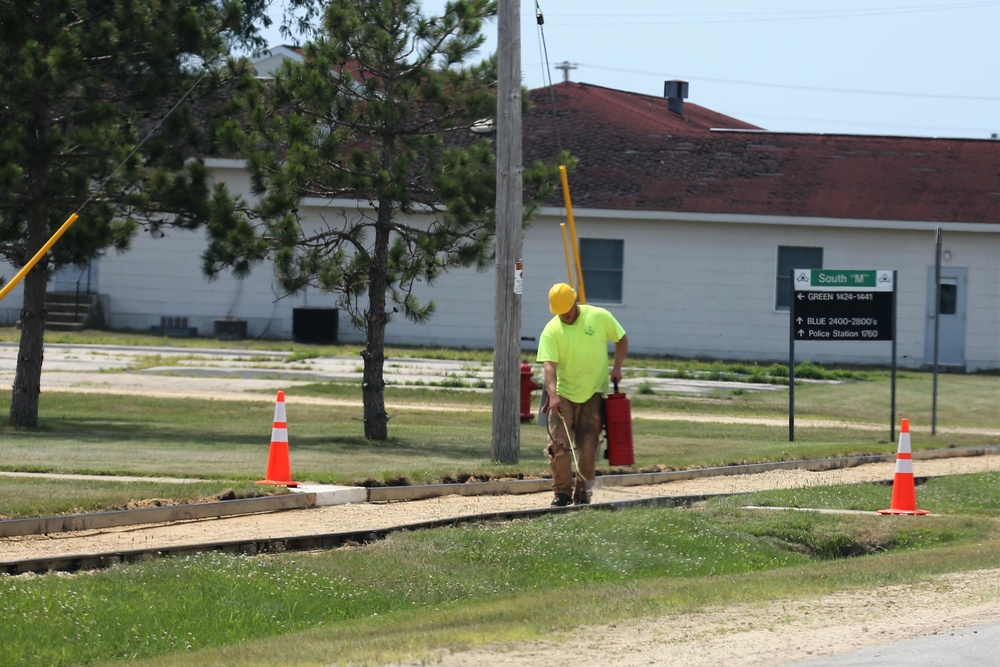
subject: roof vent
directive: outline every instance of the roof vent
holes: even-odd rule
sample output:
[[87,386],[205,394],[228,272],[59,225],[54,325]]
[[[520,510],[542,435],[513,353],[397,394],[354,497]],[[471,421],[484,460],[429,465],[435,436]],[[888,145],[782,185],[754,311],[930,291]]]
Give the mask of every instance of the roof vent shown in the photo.
[[664,85],[664,96],[668,101],[668,109],[682,116],[683,112],[684,99],[688,97],[688,82],[679,80],[667,80]]

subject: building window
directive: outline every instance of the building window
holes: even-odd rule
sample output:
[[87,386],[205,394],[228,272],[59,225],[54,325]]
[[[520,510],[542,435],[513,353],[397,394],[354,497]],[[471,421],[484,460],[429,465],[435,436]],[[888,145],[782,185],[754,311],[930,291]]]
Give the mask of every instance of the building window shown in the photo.
[[957,314],[958,282],[957,278],[942,278],[940,282],[940,291],[939,314],[944,315],[953,315]]
[[581,238],[579,241],[580,261],[583,277],[585,295],[587,302],[597,302],[618,304],[622,303],[624,241],[619,239],[595,239]]
[[814,247],[784,246],[779,246],[777,263],[775,308],[779,311],[789,311],[792,297],[791,273],[792,269],[823,269],[823,249]]

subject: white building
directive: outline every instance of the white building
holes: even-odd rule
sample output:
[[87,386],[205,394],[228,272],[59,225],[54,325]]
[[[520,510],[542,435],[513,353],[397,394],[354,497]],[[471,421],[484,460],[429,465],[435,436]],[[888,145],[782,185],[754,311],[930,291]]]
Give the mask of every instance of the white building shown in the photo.
[[[936,233],[943,233],[939,362],[969,371],[1000,368],[1000,141],[770,133],[683,101],[687,85],[668,81],[668,99],[566,82],[530,93],[535,106],[524,118],[524,161],[550,160],[563,148],[581,159],[570,180],[575,227],[581,245],[587,301],[610,308],[628,331],[632,352],[723,359],[787,361],[789,346],[789,271],[794,268],[889,270],[897,271],[897,355],[900,366],[918,368],[933,361]],[[245,323],[247,337],[287,338],[304,336],[308,317],[331,318],[338,296],[312,291],[283,299],[269,266],[261,265],[243,282],[226,276],[209,283],[200,272],[203,232],[167,231],[162,238],[140,237],[128,253],[104,255],[89,271],[89,290],[101,295],[107,327],[118,329],[188,326],[205,336],[217,335],[228,317]],[[415,325],[398,316],[386,328],[386,343],[492,348],[494,274],[461,269],[417,290],[418,298],[435,300],[437,311],[428,323]],[[568,280],[560,223],[567,222],[561,193],[532,220],[524,235],[523,339],[529,349],[549,316],[546,295],[551,283]],[[889,342],[797,342],[796,360],[887,365],[891,360]],[[211,159],[208,166],[235,192],[249,193],[248,175],[239,161]],[[357,201],[306,201],[299,211],[314,221],[324,214],[356,211]],[[363,334],[340,312],[336,338],[341,342],[363,342]],[[0,314],[12,323],[22,299],[18,288],[1,305]],[[72,289],[78,275],[64,270],[56,289]]]

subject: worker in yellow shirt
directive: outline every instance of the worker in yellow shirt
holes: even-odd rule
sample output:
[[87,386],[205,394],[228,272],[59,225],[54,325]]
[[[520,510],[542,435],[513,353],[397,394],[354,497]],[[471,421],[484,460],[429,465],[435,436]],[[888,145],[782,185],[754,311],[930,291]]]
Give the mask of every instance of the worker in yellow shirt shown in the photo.
[[[577,292],[569,284],[557,283],[549,291],[549,306],[554,317],[548,322],[541,333],[536,360],[543,364],[544,389],[547,395],[547,425],[549,441],[546,451],[553,477],[554,506],[589,503],[595,479],[596,456],[603,425],[603,402],[609,386],[609,379],[619,382],[622,376],[622,366],[628,350],[628,339],[625,331],[612,314],[604,308],[577,303]],[[608,342],[614,343],[614,358],[609,374],[608,359]],[[570,447],[575,447],[578,477],[574,482],[572,469],[574,454]]]

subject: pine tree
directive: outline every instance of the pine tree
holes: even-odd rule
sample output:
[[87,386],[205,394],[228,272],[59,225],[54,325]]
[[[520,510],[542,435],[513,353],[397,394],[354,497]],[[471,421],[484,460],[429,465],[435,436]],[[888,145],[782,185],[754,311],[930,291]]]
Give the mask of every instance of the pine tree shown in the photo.
[[[190,228],[204,223],[225,198],[223,189],[213,190],[202,162],[189,158],[211,150],[211,92],[218,90],[224,68],[210,66],[228,54],[232,42],[259,49],[263,45],[254,25],[268,3],[264,0],[161,0],[155,4],[137,0],[41,0],[0,3],[0,193],[0,255],[17,269],[25,265],[73,211],[81,217],[24,279],[20,346],[8,420],[12,426],[37,426],[45,325],[45,292],[51,271],[62,264],[84,264],[104,248],[125,249],[136,230],[170,224]],[[295,6],[314,10],[312,0],[288,0]]]
[[[339,294],[341,305],[366,332],[362,391],[366,439],[388,439],[383,380],[385,331],[395,311],[417,323],[433,315],[434,302],[421,302],[414,291],[418,284],[429,284],[452,267],[491,268],[496,180],[494,148],[489,138],[470,132],[472,125],[495,117],[495,60],[467,64],[483,42],[482,24],[496,15],[496,1],[457,0],[448,4],[442,16],[424,17],[415,0],[333,0],[327,7],[321,28],[304,48],[303,61],[286,61],[269,81],[247,80],[239,103],[246,125],[233,120],[223,133],[226,142],[246,153],[257,203],[251,217],[209,227],[211,241],[204,257],[206,272],[212,275],[228,267],[241,276],[265,258],[273,261],[278,278],[290,294],[308,287]],[[301,220],[298,207],[303,198],[355,200],[364,205],[343,212],[341,219]],[[557,178],[555,169],[539,165],[524,173],[526,197],[532,201],[549,193]]]

